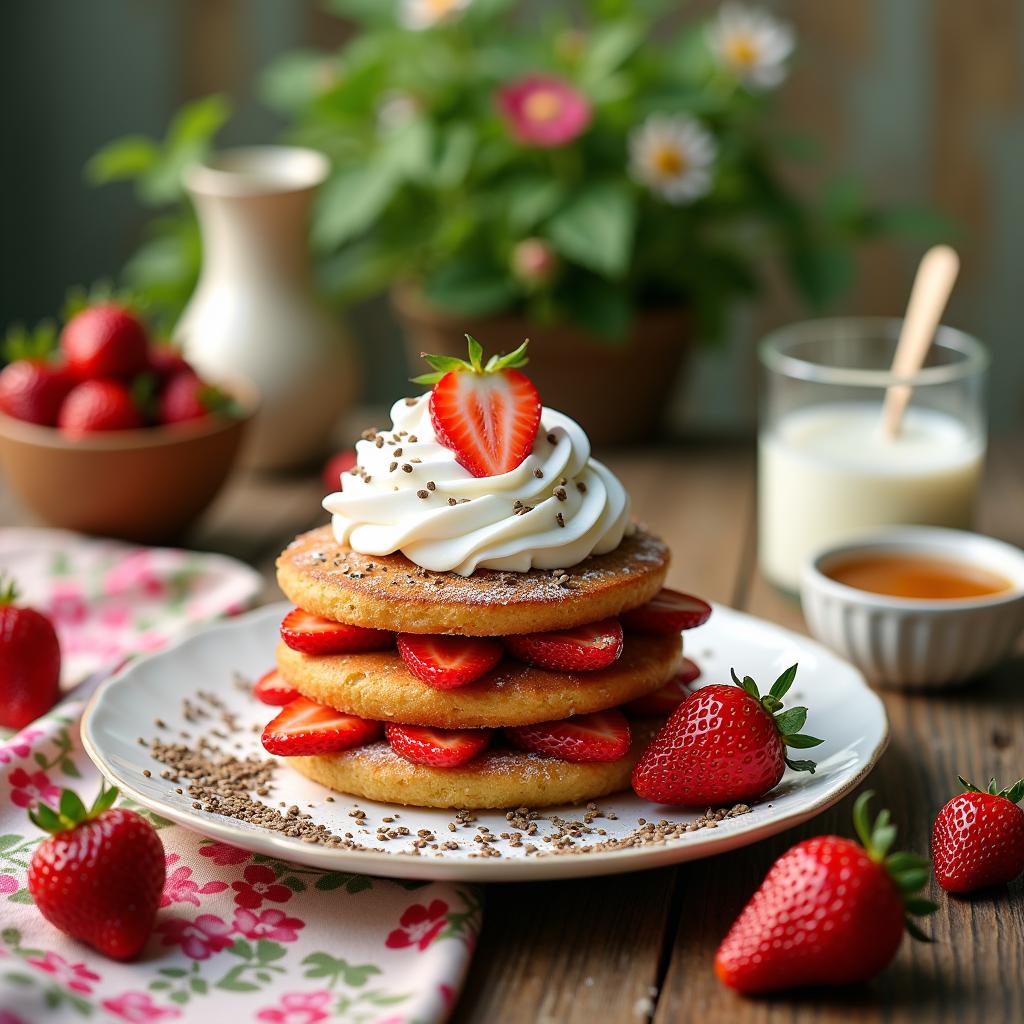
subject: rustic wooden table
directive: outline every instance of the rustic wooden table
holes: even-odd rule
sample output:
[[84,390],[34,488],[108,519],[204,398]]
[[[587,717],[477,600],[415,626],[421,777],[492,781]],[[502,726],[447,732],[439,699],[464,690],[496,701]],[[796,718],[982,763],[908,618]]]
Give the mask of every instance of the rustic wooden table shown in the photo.
[[[905,941],[893,966],[872,984],[858,989],[745,1002],[716,982],[710,967],[717,944],[776,856],[803,835],[833,831],[850,835],[851,797],[806,826],[748,848],[675,868],[573,882],[495,885],[488,889],[483,933],[455,1019],[460,1024],[641,1022],[727,1021],[731,1024],[764,1021],[975,1021],[994,1024],[1024,1020],[1024,880],[1003,892],[966,900],[933,894],[940,908],[927,927],[937,940],[929,945]],[[705,445],[612,454],[608,461],[632,494],[635,511],[674,549],[669,583],[800,631],[805,629],[798,605],[767,586],[755,569],[753,452],[748,446]],[[1006,783],[1024,775],[1024,661],[1019,659],[963,691],[929,697],[883,693],[892,726],[892,743],[869,782],[900,824],[900,848],[926,851],[931,820],[954,790],[958,773],[980,781],[994,775]],[[241,475],[229,486],[192,539],[196,547],[229,553],[257,565],[267,577],[266,600],[279,598],[273,579],[273,559],[291,536],[322,521],[320,482],[312,476],[271,479]],[[992,445],[978,528],[1024,547],[1024,438],[1015,435]],[[25,522],[8,495],[0,490],[0,522]]]

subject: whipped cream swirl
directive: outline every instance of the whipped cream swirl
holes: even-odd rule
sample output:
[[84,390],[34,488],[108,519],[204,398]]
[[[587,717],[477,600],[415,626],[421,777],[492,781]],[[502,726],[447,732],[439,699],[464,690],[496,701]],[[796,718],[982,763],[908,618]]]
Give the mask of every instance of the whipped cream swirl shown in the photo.
[[356,444],[357,467],[343,476],[343,489],[324,498],[323,506],[332,514],[334,536],[360,554],[385,555],[399,551],[419,566],[432,571],[450,571],[467,577],[478,568],[519,571],[573,567],[590,555],[612,551],[632,528],[629,517],[630,503],[622,484],[603,464],[590,457],[590,441],[577,423],[558,412],[544,407],[532,453],[514,470],[497,476],[475,477],[457,463],[454,453],[439,443],[431,422],[428,392],[417,398],[399,400],[391,410],[393,429],[367,436]]

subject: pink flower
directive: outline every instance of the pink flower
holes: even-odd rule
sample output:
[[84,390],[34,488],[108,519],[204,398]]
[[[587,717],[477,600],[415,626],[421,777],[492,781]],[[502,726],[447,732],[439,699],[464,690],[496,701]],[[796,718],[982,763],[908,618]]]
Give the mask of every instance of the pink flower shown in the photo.
[[211,858],[216,865],[232,865],[242,863],[251,857],[250,853],[219,841],[200,847],[199,853],[203,856]]
[[434,900],[428,905],[414,904],[403,913],[400,919],[400,927],[390,932],[385,943],[388,948],[402,948],[417,945],[421,952],[425,950],[437,936],[446,923],[447,903],[440,900]]
[[130,605],[126,603],[112,602],[104,607],[100,612],[99,618],[102,625],[109,628],[118,629],[125,627],[130,622],[132,615],[132,610]]
[[61,624],[76,625],[81,623],[88,617],[88,609],[83,592],[77,584],[65,582],[66,583],[55,583],[52,588],[47,611],[54,624]]
[[541,238],[531,237],[518,242],[512,251],[511,263],[514,274],[521,282],[529,287],[546,284],[552,280],[559,267],[559,259],[549,244]]
[[592,109],[586,97],[561,79],[543,75],[531,75],[511,83],[500,90],[498,96],[498,106],[513,137],[523,144],[549,148],[565,145],[579,136],[591,122]]
[[0,744],[0,764],[9,764],[16,758],[23,758],[28,757],[32,750],[32,741],[45,734],[43,730],[27,727],[4,743]]
[[287,886],[277,883],[275,874],[269,867],[262,865],[249,865],[244,870],[244,880],[231,883],[236,893],[234,902],[240,907],[254,909],[260,907],[265,899],[273,902],[284,903],[294,894]]
[[308,993],[291,993],[283,995],[278,1006],[266,1008],[257,1013],[256,1019],[274,1024],[316,1024],[329,1018],[327,1008],[331,1001],[331,992],[322,990]]
[[180,945],[185,955],[195,960],[206,960],[213,954],[232,945],[232,939],[228,937],[231,930],[230,926],[220,918],[207,914],[201,914],[193,921],[183,918],[172,918],[163,922],[157,926],[156,931],[163,934],[162,944],[166,946]]
[[104,591],[107,596],[130,594],[135,597],[158,598],[165,594],[166,586],[163,580],[157,575],[152,566],[152,558],[150,552],[143,550],[129,556],[108,571],[104,580]]
[[181,1016],[181,1011],[173,1007],[161,1007],[154,1004],[150,995],[141,991],[129,991],[117,997],[104,1000],[101,1005],[113,1015],[133,1024],[146,1024],[150,1022],[177,1018]]
[[[193,868],[180,866],[167,876],[160,904],[162,908],[176,902],[187,902],[199,907],[200,901],[197,894],[203,895],[217,893],[227,889],[227,884],[219,881],[211,881],[200,887],[191,877]],[[166,858],[168,868],[180,859],[177,854],[170,854]]]
[[7,895],[16,892],[20,887],[18,880],[14,876],[6,874],[0,874],[0,895]]
[[25,808],[32,806],[39,800],[55,805],[60,796],[60,789],[51,783],[45,772],[37,771],[30,773],[20,767],[13,770],[9,777],[11,788],[11,802],[20,807]]
[[56,980],[71,990],[79,993],[88,994],[92,993],[92,983],[99,981],[101,976],[88,969],[82,962],[72,964],[53,952],[48,951],[43,954],[42,958],[30,958],[25,961],[30,965],[55,976]]
[[284,911],[274,908],[268,909],[257,915],[252,911],[241,907],[236,910],[233,926],[235,930],[247,938],[255,940],[265,938],[280,942],[291,942],[297,939],[299,930],[305,927],[305,923],[299,919],[288,917]]

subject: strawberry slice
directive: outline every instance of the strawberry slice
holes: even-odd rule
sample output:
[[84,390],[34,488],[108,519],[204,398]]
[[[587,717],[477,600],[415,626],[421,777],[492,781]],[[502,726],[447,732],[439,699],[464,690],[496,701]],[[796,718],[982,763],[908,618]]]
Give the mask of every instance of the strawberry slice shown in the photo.
[[572,762],[597,762],[614,761],[626,755],[630,749],[631,737],[629,724],[622,712],[614,709],[573,717],[558,721],[504,729],[506,739],[516,747]]
[[492,669],[501,660],[503,649],[500,641],[494,639],[439,635],[400,634],[397,639],[398,650],[412,675],[436,689],[446,690],[462,686],[474,681]]
[[257,680],[253,687],[253,695],[259,700],[268,705],[286,705],[300,696],[299,692],[285,681],[278,669],[274,668],[267,672]]
[[415,378],[415,383],[429,383],[433,385],[430,401],[431,420],[439,442],[455,453],[456,461],[476,477],[486,477],[506,473],[518,467],[532,451],[539,426],[542,408],[539,394],[532,381],[516,368],[526,364],[526,343],[504,357],[493,356],[484,366],[482,346],[468,334],[469,360],[423,354],[425,359],[435,372]]
[[360,627],[336,622],[297,608],[287,614],[281,625],[280,634],[283,641],[294,650],[313,655],[328,655],[385,649],[393,645],[394,637],[390,631]]
[[632,701],[624,706],[625,711],[632,715],[644,717],[668,717],[692,692],[691,684],[702,674],[700,668],[690,658],[684,658],[680,671],[661,689]]
[[623,630],[617,618],[609,618],[568,630],[506,636],[504,640],[507,650],[520,660],[542,668],[565,671],[589,671],[605,668],[620,657],[623,647]]
[[650,603],[621,614],[621,620],[626,629],[647,634],[668,634],[696,627],[707,621],[712,612],[711,605],[697,597],[666,588],[661,590]]
[[439,768],[452,768],[469,762],[488,745],[492,737],[492,729],[440,729],[403,725],[388,722],[386,726],[386,735],[391,748],[400,756],[413,763]]
[[282,756],[308,755],[334,753],[365,744],[379,737],[382,731],[381,723],[341,712],[299,696],[283,708],[280,712],[265,728],[262,735],[263,746],[270,753]]

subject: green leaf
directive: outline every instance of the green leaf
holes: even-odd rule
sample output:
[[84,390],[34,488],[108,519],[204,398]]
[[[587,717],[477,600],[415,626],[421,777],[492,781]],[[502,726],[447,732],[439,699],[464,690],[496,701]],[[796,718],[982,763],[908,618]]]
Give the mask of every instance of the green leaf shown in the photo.
[[472,125],[460,122],[448,126],[442,133],[437,148],[432,170],[433,183],[440,189],[452,189],[462,184],[470,168],[476,147],[476,136]]
[[194,977],[189,980],[189,985],[192,991],[200,995],[205,995],[208,991],[208,984],[204,978]]
[[349,168],[333,175],[320,190],[311,236],[315,245],[325,249],[340,246],[370,226],[394,196],[399,180],[394,168],[371,163],[362,166]]
[[253,947],[244,939],[237,939],[232,946],[228,947],[228,952],[241,958],[246,959],[252,959],[254,952]]
[[795,760],[787,757],[784,759],[786,764],[791,770],[801,772],[807,772],[814,775],[817,766],[815,761],[807,760]]
[[931,863],[928,858],[909,852],[900,851],[889,855],[885,861],[887,869],[893,874],[899,874],[909,870],[927,868]]
[[65,775],[74,778],[81,778],[81,774],[74,763],[70,758],[63,758],[60,763],[60,770]]
[[259,990],[259,986],[255,984],[241,980],[238,974],[238,967],[231,969],[225,977],[214,984],[216,988],[228,991],[241,992],[250,992]]
[[8,897],[10,901],[21,904],[34,905],[35,902],[28,887],[16,891]]
[[955,241],[964,233],[956,220],[938,211],[921,206],[907,205],[896,205],[874,212],[868,216],[865,234],[904,237],[925,244]]
[[39,802],[34,810],[29,812],[29,819],[41,829],[48,832],[55,833],[64,830],[64,825],[57,813],[45,803]]
[[623,344],[627,341],[633,318],[633,309],[625,287],[611,285],[603,279],[587,275],[587,281],[578,283],[565,293],[563,300],[573,321],[581,328],[591,334],[599,341],[614,344]]
[[646,37],[648,26],[638,19],[609,21],[595,27],[590,34],[587,49],[584,55],[580,76],[584,86],[594,86],[617,70],[637,49]]
[[59,803],[60,815],[70,822],[76,824],[85,820],[87,812],[84,804],[78,795],[73,790],[65,789],[61,792]]
[[257,941],[256,950],[256,957],[259,962],[264,963],[268,963],[279,959],[285,956],[286,951],[284,947],[278,943],[261,938]]
[[770,695],[778,699],[783,698],[789,691],[795,679],[798,668],[798,664],[794,664],[785,670],[777,679],[773,684],[770,690]]
[[563,183],[553,177],[529,175],[513,179],[500,192],[502,206],[510,229],[514,235],[523,235],[535,229],[537,225],[552,214],[566,200],[567,192]]
[[824,743],[822,739],[801,734],[796,734],[792,735],[785,735],[783,739],[786,746],[798,749],[805,749],[815,747]]
[[321,51],[296,51],[281,55],[270,63],[261,76],[258,90],[261,97],[270,108],[287,115],[294,115],[306,108],[314,101],[323,88],[325,73],[331,59]]
[[21,841],[23,837],[17,834],[7,834],[0,837],[0,851],[3,851],[15,845]]
[[285,885],[294,892],[299,893],[304,892],[307,888],[306,883],[299,878],[293,875],[289,875],[280,879],[281,884]]
[[910,918],[905,918],[905,926],[908,934],[915,940],[927,943],[931,943],[935,940],[922,930],[918,924]]
[[618,278],[626,272],[631,254],[636,214],[635,199],[629,188],[618,182],[601,182],[581,188],[562,209],[552,216],[544,233],[564,258],[610,278]]
[[515,285],[506,274],[467,257],[446,263],[427,279],[424,290],[428,299],[437,305],[465,316],[480,316],[503,311],[510,306],[516,293]]
[[910,913],[921,916],[925,916],[936,912],[938,908],[935,903],[925,898],[916,896],[905,899],[905,909]]
[[173,149],[192,146],[196,143],[208,143],[231,116],[231,104],[227,97],[221,94],[212,94],[189,103],[182,107],[172,120],[167,133],[167,143]]
[[479,341],[472,336],[467,334],[469,362],[473,370],[478,373],[481,373],[483,369],[482,363],[483,353],[483,348]]
[[181,1005],[185,1004],[189,1001],[190,997],[189,993],[185,991],[175,991],[168,996],[169,1000],[177,1004]]
[[790,276],[808,304],[816,311],[826,310],[851,285],[854,275],[854,263],[849,249],[839,243],[831,243],[818,245],[798,243],[788,246],[787,261]]
[[785,735],[798,732],[805,724],[808,712],[806,708],[802,707],[797,707],[788,710],[776,716],[775,719],[776,725],[781,733]]
[[160,149],[153,140],[139,136],[126,136],[109,143],[92,156],[86,164],[84,171],[87,180],[94,185],[104,184],[115,181],[135,179],[155,166],[160,156]]
[[362,875],[352,875],[345,887],[348,893],[353,894],[372,889],[373,885],[372,879]]
[[351,966],[342,961],[341,973],[346,984],[352,987],[359,987],[366,984],[371,976],[382,973],[378,967],[368,964],[355,966]]
[[187,976],[188,972],[185,968],[162,968],[157,972],[165,977],[174,978],[179,978]]

